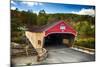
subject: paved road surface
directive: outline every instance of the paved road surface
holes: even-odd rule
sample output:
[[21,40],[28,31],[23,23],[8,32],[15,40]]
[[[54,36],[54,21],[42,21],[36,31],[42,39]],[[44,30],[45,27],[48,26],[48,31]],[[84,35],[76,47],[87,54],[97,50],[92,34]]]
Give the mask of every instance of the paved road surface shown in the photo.
[[51,47],[47,48],[48,50],[48,54],[49,52],[48,56],[49,57],[45,60],[41,62],[36,62],[35,56],[22,57],[14,58],[12,59],[13,63],[15,63],[19,65],[19,64],[22,65],[29,63],[36,64],[46,64],[59,63],[64,63],[77,62],[83,62],[94,61],[95,59],[95,55],[92,55],[84,53],[79,51],[73,50],[73,49],[61,46],[59,47],[55,46],[57,47]]
[[68,48],[63,48],[61,49],[49,50],[49,55],[45,62],[46,63],[63,63],[76,62],[83,62],[90,61],[94,61],[95,59],[94,55],[92,55],[81,52]]

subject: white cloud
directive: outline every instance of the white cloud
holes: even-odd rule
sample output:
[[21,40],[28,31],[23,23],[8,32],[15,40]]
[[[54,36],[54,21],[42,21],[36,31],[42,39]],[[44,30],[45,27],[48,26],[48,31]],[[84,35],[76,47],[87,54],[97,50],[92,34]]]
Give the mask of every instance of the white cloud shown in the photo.
[[[12,5],[11,10],[16,10],[16,8],[17,7],[13,6]],[[19,11],[28,11],[21,8],[18,8]]]
[[22,3],[27,5],[30,6],[39,5],[43,5],[43,3],[37,2],[22,2]]
[[17,4],[13,1],[10,2],[15,5]]
[[20,8],[17,10],[22,11],[27,11],[25,10]]
[[11,8],[12,10],[16,10],[16,7],[12,6]]
[[73,12],[71,13],[82,15],[89,15],[94,16],[95,14],[95,10],[93,9],[83,9],[85,8],[82,9],[78,12],[71,11]]

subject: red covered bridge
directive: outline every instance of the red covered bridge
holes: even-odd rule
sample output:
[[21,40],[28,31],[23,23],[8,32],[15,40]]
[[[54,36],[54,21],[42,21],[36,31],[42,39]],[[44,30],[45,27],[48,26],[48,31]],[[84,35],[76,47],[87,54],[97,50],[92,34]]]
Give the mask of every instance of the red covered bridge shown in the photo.
[[32,27],[27,30],[26,32],[26,36],[32,44],[35,49],[39,48],[43,48],[44,46],[45,45],[53,43],[53,44],[58,43],[64,44],[69,47],[71,47],[73,43],[75,36],[77,36],[77,32],[70,26],[63,21],[57,21],[59,22],[50,23],[44,26],[36,28],[37,27],[33,27],[32,29]]
[[51,34],[58,33],[59,34],[60,33],[71,34],[75,36],[77,35],[75,30],[70,26],[63,21],[58,21],[60,22],[57,22],[50,26],[46,28],[42,28],[45,29],[42,31],[45,31],[45,37]]

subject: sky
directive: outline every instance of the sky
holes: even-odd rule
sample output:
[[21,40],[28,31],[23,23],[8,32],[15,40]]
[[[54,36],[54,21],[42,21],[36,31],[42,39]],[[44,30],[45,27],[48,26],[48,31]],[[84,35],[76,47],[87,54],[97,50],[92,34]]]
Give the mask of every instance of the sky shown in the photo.
[[45,10],[46,13],[70,13],[84,15],[90,15],[95,16],[95,6],[85,5],[81,5],[69,4],[65,4],[53,3],[39,2],[34,2],[30,1],[32,2],[28,1],[11,1],[11,9],[14,10],[17,8],[21,11],[24,10],[24,11],[31,10],[35,13],[39,14],[37,13],[41,10]]

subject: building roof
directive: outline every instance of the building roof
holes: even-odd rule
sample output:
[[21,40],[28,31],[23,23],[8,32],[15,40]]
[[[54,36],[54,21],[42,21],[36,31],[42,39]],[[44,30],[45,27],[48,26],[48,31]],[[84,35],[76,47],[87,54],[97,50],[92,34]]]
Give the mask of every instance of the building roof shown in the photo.
[[[45,32],[45,36],[46,36],[53,33],[69,33],[75,35],[73,36],[77,36],[77,32],[70,26],[63,21],[61,20],[62,21],[54,22],[50,23],[40,27],[36,26],[29,26],[28,31],[33,32]],[[64,25],[64,29],[62,31],[61,26],[62,26]],[[59,25],[60,25],[60,26],[59,27]]]
[[28,27],[28,31],[35,32],[42,32],[49,28],[50,27],[55,25],[61,22],[65,22],[61,20],[61,21],[49,23],[45,25],[38,27],[40,26],[30,26]]

